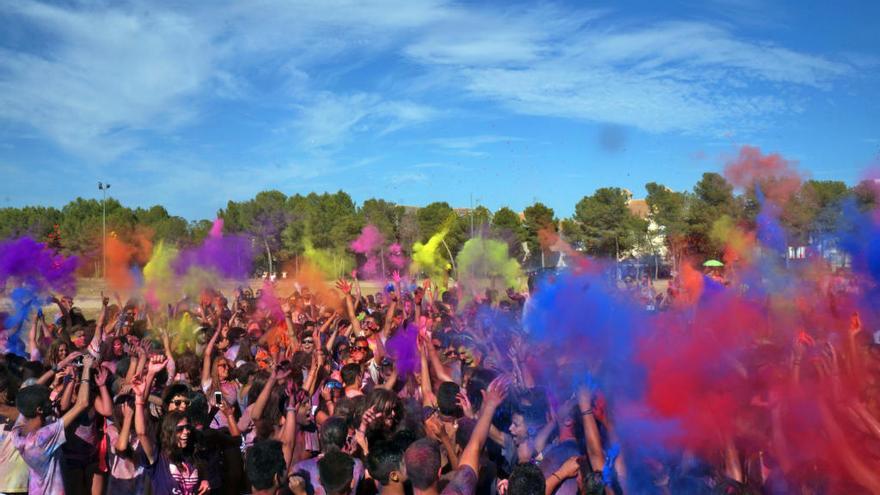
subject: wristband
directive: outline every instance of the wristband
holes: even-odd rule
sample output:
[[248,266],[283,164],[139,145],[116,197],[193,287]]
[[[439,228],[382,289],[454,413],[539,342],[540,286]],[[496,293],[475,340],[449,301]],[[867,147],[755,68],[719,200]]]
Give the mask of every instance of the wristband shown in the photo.
[[581,416],[586,416],[591,415],[593,414],[593,410],[592,407],[581,413]]

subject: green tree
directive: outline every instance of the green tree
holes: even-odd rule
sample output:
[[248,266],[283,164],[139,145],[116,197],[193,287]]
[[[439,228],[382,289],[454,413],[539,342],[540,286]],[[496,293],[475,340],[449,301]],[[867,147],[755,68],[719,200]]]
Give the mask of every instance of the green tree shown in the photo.
[[0,239],[28,236],[44,243],[56,224],[60,223],[61,213],[58,209],[50,207],[27,206],[22,208],[0,208]]
[[704,173],[701,179],[694,187],[694,196],[687,213],[686,221],[688,225],[687,232],[689,249],[695,253],[704,256],[719,257],[723,246],[712,240],[710,234],[714,223],[724,215],[737,219],[743,216],[742,210],[737,208],[732,185],[717,173]]
[[646,222],[632,214],[629,210],[627,205],[630,198],[630,194],[619,188],[599,188],[593,195],[584,197],[576,204],[574,217],[581,240],[584,244],[586,251],[591,254],[601,256],[620,258],[620,253],[633,249],[645,236]]
[[133,211],[137,224],[145,226],[152,231],[154,241],[164,240],[166,242],[177,245],[184,243],[188,240],[189,233],[188,224],[183,218],[176,216],[171,216],[163,206],[156,205],[148,209],[137,208]]
[[672,258],[673,265],[677,267],[677,261],[686,247],[688,226],[686,219],[689,198],[686,193],[676,192],[663,185],[652,182],[645,185],[647,193],[646,199],[649,209],[649,219],[654,222],[665,238],[666,245]]
[[880,189],[880,185],[873,180],[866,179],[860,182],[851,189],[851,193],[859,210],[864,212],[871,211],[878,205],[878,189]]
[[[282,246],[282,233],[287,223],[287,198],[282,192],[275,190],[259,192],[253,199],[239,203],[229,202],[227,209],[219,211],[218,216],[224,219],[224,229],[228,232],[241,233],[251,238],[254,244],[257,263],[262,266],[276,268],[280,250]],[[273,258],[269,264],[269,255]]]
[[426,242],[430,237],[438,232],[445,226],[449,226],[448,222],[455,216],[454,211],[447,202],[435,202],[417,210],[416,215],[418,222],[422,242]]
[[556,233],[556,225],[557,221],[553,210],[542,203],[538,202],[529,206],[524,210],[523,214],[525,218],[523,225],[525,236],[525,241],[532,256],[540,256],[542,249],[539,238],[539,231],[546,230]]
[[399,238],[399,234],[400,224],[405,211],[404,207],[395,204],[381,199],[367,199],[362,205],[359,212],[365,223],[374,225],[382,234],[387,242],[393,242]]
[[502,207],[493,214],[491,223],[493,235],[507,241],[510,255],[518,259],[522,259],[523,251],[521,243],[525,240],[525,234],[520,216],[508,207]]

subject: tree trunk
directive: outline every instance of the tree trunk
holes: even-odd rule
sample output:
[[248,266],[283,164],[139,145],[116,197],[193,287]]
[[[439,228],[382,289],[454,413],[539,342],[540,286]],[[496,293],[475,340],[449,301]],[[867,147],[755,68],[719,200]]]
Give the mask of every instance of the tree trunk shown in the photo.
[[269,272],[270,280],[273,273],[274,273],[271,252],[268,243],[266,239],[264,239],[264,244],[267,252],[267,256]]

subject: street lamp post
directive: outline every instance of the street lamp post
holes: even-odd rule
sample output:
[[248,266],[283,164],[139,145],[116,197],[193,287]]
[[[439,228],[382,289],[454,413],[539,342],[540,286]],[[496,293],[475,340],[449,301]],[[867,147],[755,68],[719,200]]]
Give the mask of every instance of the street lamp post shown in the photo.
[[102,273],[101,271],[102,279],[106,274],[106,205],[105,207],[106,199],[106,191],[110,188],[110,184],[105,184],[99,181],[98,188],[103,192],[102,203]]

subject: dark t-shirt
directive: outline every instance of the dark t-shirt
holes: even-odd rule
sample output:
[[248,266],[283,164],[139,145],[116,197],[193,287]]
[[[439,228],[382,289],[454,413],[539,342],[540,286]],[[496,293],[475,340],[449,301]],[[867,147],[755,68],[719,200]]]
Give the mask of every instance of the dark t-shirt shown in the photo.
[[145,465],[145,471],[149,476],[153,494],[186,495],[193,495],[197,493],[201,478],[194,464],[188,463],[172,464],[164,453],[160,453],[153,465]]

